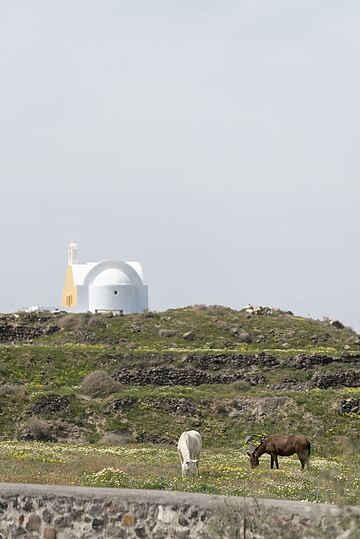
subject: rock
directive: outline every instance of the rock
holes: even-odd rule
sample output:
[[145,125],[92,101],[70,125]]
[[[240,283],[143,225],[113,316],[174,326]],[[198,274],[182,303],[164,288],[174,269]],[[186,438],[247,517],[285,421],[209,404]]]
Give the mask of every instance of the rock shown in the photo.
[[183,339],[188,340],[193,340],[193,339],[195,335],[194,331],[189,331],[185,333],[182,336]]
[[144,538],[148,537],[148,534],[145,526],[144,525],[140,525],[135,528],[134,529],[136,536],[140,538]]
[[343,323],[338,320],[332,320],[330,321],[330,325],[331,325],[339,329],[343,329],[345,327]]
[[360,387],[360,369],[353,369],[351,370],[338,370],[329,372],[325,372],[315,373],[312,377],[310,383],[311,387],[317,387],[323,389],[334,387]]
[[160,410],[168,412],[175,415],[182,415],[188,417],[196,415],[201,415],[201,412],[198,407],[196,407],[190,399],[180,398],[154,398],[148,397],[143,399],[143,401],[149,404],[153,407]]
[[60,528],[66,528],[71,527],[72,523],[72,520],[70,516],[66,515],[67,516],[63,515],[55,518],[54,523],[54,525]]
[[167,367],[148,367],[136,369],[121,369],[113,375],[115,379],[124,384],[141,385],[145,385],[149,384],[163,386],[167,385],[170,386],[176,385],[195,386],[208,383],[231,383],[240,380],[244,380],[253,385],[264,382],[267,378],[261,373],[244,372],[239,371],[221,374],[211,374],[204,370],[175,368]]
[[179,519],[178,520],[179,525],[184,526],[189,526],[189,521],[184,515],[180,515]]
[[35,513],[30,514],[30,515],[26,524],[26,530],[32,532],[36,532],[40,530],[41,522],[40,516]]
[[45,508],[42,514],[42,518],[46,524],[50,524],[52,519],[52,515],[50,511],[46,508]]
[[125,397],[114,400],[111,405],[111,410],[115,411],[116,412],[126,412],[130,410],[137,402],[137,401],[138,400],[133,397]]
[[47,526],[48,527],[45,527],[43,534],[43,539],[56,539],[57,536],[57,532],[55,528]]
[[349,398],[341,401],[339,408],[340,413],[350,413],[359,414],[360,416],[360,399],[353,398]]
[[249,334],[250,333],[244,332],[240,332],[239,336],[238,334],[238,339],[240,342],[247,343],[251,343],[251,338]]
[[167,338],[175,336],[178,333],[174,330],[168,329],[160,329],[159,332],[158,331],[160,337],[167,337]]
[[101,518],[94,518],[92,522],[92,529],[97,530],[95,531],[101,530],[104,526],[104,520]]
[[38,399],[35,404],[30,411],[28,415],[38,415],[45,414],[50,415],[58,413],[61,413],[61,415],[71,415],[70,403],[76,399],[73,395],[72,397],[67,396],[51,395],[49,396],[43,396]]
[[122,525],[126,527],[133,527],[136,522],[136,518],[134,514],[130,513],[125,513],[122,518]]

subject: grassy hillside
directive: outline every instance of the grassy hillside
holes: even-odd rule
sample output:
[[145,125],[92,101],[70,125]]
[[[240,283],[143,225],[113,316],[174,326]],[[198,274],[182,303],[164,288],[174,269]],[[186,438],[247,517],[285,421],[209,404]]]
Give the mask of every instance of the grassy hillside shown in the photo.
[[[302,433],[311,439],[316,458],[330,458],[344,462],[359,450],[360,374],[360,340],[357,334],[337,321],[317,321],[270,309],[235,311],[227,308],[195,306],[166,312],[118,317],[103,315],[29,314],[3,315],[0,320],[0,439],[16,448],[9,457],[3,453],[3,464],[10,471],[5,478],[18,480],[16,461],[30,459],[28,480],[34,480],[27,442],[36,441],[94,444],[98,447],[130,447],[134,444],[162,444],[163,450],[174,443],[184,429],[195,428],[203,434],[209,457],[219,451],[224,456],[230,447],[237,451],[239,473],[246,464],[244,437],[252,435],[255,440],[272,433]],[[99,473],[104,467],[95,459],[95,465],[83,468],[83,474]],[[83,384],[84,377],[100,370],[95,384]],[[212,486],[197,489],[221,491],[209,469]],[[157,481],[156,467],[149,471],[152,483]],[[238,492],[239,486],[231,480],[231,492]],[[8,468],[9,459],[14,458],[15,466]],[[344,478],[350,470],[344,465]],[[78,482],[90,482],[83,476]]]
[[53,333],[34,338],[36,343],[59,345],[74,343],[98,343],[108,347],[115,346],[123,352],[137,350],[163,352],[170,350],[184,351],[205,350],[233,350],[249,353],[265,350],[276,352],[288,351],[289,355],[300,352],[340,354],[345,350],[360,351],[360,337],[350,328],[343,327],[339,321],[321,321],[295,316],[290,313],[268,308],[235,310],[219,306],[195,306],[159,313],[147,312],[143,314],[110,317],[106,315],[78,314],[58,315],[30,313],[22,313],[0,317],[0,322],[11,326],[39,328],[43,331],[53,329]]

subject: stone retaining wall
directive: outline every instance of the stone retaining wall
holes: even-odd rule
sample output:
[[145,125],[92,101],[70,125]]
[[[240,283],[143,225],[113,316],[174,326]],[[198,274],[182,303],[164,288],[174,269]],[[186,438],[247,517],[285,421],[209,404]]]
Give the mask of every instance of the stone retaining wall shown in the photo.
[[10,539],[20,537],[50,539],[83,539],[114,538],[133,539],[138,538],[161,539],[168,538],[177,539],[196,538],[203,539],[244,537],[248,539],[318,537],[356,539],[360,524],[360,508],[305,503],[276,500],[259,500],[188,493],[153,491],[12,484],[0,484],[0,539]]
[[[152,367],[134,368],[124,368],[119,370],[113,374],[113,378],[117,381],[123,384],[138,385],[154,385],[163,386],[180,385],[197,386],[203,384],[229,384],[237,381],[241,381],[249,385],[265,384],[268,381],[266,375],[262,372],[249,372],[244,369],[240,369],[235,372],[231,372],[227,371],[220,374],[213,374],[207,371],[187,368],[183,369],[159,366]],[[277,387],[273,386],[272,389],[281,389],[285,388],[301,390],[305,390],[315,388],[350,387],[359,387],[360,383],[360,368],[353,368],[351,369],[336,370],[329,372],[315,372],[309,381],[301,383],[294,379],[289,379]]]
[[30,326],[18,325],[6,324],[0,323],[0,343],[16,343],[31,342],[38,337],[56,332],[59,328],[55,326]]
[[264,383],[265,377],[260,373],[255,374],[243,372],[239,372],[226,374],[209,374],[209,372],[192,369],[185,369],[165,367],[155,367],[132,369],[122,369],[113,375],[114,379],[123,384],[140,385],[146,385],[146,384],[163,386],[167,385],[188,385],[195,386],[203,384],[228,384],[242,379],[251,385],[255,385],[259,383]]

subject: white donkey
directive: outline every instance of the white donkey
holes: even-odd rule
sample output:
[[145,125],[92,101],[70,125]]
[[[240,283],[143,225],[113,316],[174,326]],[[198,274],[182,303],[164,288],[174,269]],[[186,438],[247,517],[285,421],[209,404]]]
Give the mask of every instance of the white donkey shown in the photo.
[[199,432],[194,430],[190,430],[182,433],[179,439],[177,447],[180,459],[182,471],[182,477],[190,475],[198,475],[198,466],[199,458],[202,447],[202,438]]

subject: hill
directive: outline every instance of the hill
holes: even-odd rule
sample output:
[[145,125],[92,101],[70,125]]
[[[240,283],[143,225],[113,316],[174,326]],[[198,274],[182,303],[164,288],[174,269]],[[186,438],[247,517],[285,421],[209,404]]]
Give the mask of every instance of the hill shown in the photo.
[[[297,431],[319,439],[318,448],[326,447],[330,438],[333,452],[346,437],[346,443],[355,444],[358,440],[357,427],[360,346],[359,335],[337,321],[316,321],[273,309],[263,308],[236,311],[218,306],[196,306],[164,312],[124,316],[80,314],[20,313],[14,315],[3,315],[0,320],[0,430],[3,438],[99,441],[110,437],[118,442],[173,442],[184,428],[195,427],[209,437],[207,443],[214,446],[228,445],[241,446],[245,436],[266,434],[275,431]],[[103,392],[95,396],[79,386],[85,376],[99,370],[109,374]],[[36,432],[36,419],[41,427],[49,433]]]
[[[358,467],[360,396],[360,340],[356,332],[337,321],[318,321],[296,316],[291,313],[265,308],[236,311],[218,306],[196,306],[164,312],[124,316],[80,314],[21,313],[0,316],[0,463],[5,481],[53,482],[199,490],[250,495],[306,498],[311,500],[358,502],[360,483],[353,483]],[[271,476],[265,458],[261,468],[266,483],[259,484],[247,465],[245,437],[252,436],[254,441],[273,433],[300,433],[312,440],[315,470],[311,477],[303,476],[299,491],[298,462],[286,462],[280,483]],[[194,428],[203,433],[205,448],[205,466],[202,481],[195,484],[170,479],[178,469],[176,452],[172,447],[182,430]],[[332,493],[320,490],[319,483],[334,482],[339,475]],[[154,457],[161,454],[168,464],[162,470]],[[328,458],[333,460],[329,475],[324,472]],[[158,444],[159,451],[154,453],[149,444]],[[38,441],[53,444],[44,446],[31,445]],[[354,487],[347,489],[350,476]],[[66,451],[60,444],[66,443],[70,453]]]

